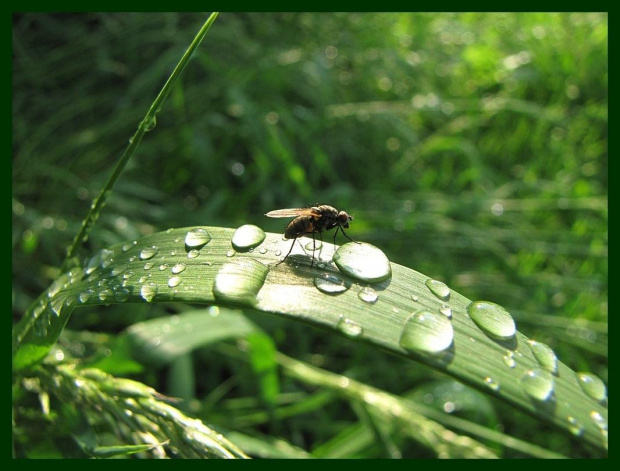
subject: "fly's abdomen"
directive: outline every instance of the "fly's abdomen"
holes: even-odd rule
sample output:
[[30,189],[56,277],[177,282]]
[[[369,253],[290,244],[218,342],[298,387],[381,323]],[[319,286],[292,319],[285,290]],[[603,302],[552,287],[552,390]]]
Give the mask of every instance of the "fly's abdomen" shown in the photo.
[[297,217],[289,223],[285,230],[284,234],[287,239],[291,239],[296,237],[302,234],[314,232],[314,219],[311,217]]

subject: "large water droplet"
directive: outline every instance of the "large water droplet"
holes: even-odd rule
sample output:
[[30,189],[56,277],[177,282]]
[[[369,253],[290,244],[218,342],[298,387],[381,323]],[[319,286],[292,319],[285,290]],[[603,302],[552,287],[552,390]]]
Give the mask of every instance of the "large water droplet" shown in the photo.
[[335,294],[344,292],[349,289],[350,283],[336,275],[332,273],[321,273],[320,275],[314,278],[314,284],[321,292],[329,294]]
[[552,349],[544,343],[538,342],[534,340],[528,340],[527,342],[529,346],[535,357],[542,367],[551,373],[556,374],[558,369],[558,361],[556,356]]
[[603,401],[607,398],[607,394],[606,387],[603,381],[598,377],[590,373],[577,373],[577,377],[582,388],[587,395],[594,399],[598,401]]
[[385,254],[379,249],[371,244],[363,243],[346,243],[337,250],[333,257],[333,261],[342,272],[360,280],[372,283],[383,281],[391,277],[391,266],[389,261]]
[[143,299],[148,302],[152,301],[155,297],[157,293],[157,287],[155,283],[147,283],[149,284],[144,284],[141,289],[140,294]]
[[198,249],[202,247],[207,244],[211,240],[211,236],[208,231],[202,228],[196,228],[191,230],[186,233],[185,241],[185,245],[191,248]]
[[453,342],[454,331],[450,320],[442,314],[421,310],[413,314],[407,321],[403,329],[400,340],[400,345],[407,350],[412,350],[421,352],[438,353],[448,348]]
[[338,324],[338,329],[342,332],[347,336],[353,338],[357,338],[363,334],[363,330],[362,326],[351,320],[344,317],[345,316],[340,316]]
[[239,304],[252,305],[256,303],[256,296],[262,287],[268,272],[268,267],[256,260],[252,259],[239,259],[227,262],[220,268],[215,278],[213,289],[213,294],[218,298]]
[[547,401],[551,396],[554,389],[554,381],[552,375],[547,371],[536,368],[526,372],[525,374],[521,379],[524,389],[529,396],[539,401]]
[[179,274],[181,273],[186,269],[186,265],[183,263],[178,263],[174,265],[171,270],[173,274]]
[[249,224],[241,226],[235,230],[231,240],[232,245],[237,251],[244,252],[261,244],[265,238],[265,232],[260,227]]
[[363,287],[358,293],[358,297],[363,301],[367,303],[372,304],[376,302],[378,298],[378,294],[377,293],[373,288],[369,287]]
[[514,321],[509,313],[501,305],[486,301],[475,301],[470,303],[467,309],[468,314],[480,328],[488,334],[492,336],[505,339],[513,337],[516,332],[516,327]]
[[440,281],[432,279],[428,279],[425,284],[434,295],[438,298],[444,301],[449,300],[450,296],[450,288],[444,283]]
[[155,256],[158,252],[158,248],[155,246],[150,246],[152,247],[147,247],[143,249],[140,253],[140,259],[143,260],[148,260]]

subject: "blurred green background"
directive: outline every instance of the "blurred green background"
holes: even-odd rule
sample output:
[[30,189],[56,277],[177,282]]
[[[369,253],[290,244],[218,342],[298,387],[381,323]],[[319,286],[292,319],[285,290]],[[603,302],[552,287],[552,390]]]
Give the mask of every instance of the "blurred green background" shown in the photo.
[[[443,281],[466,297],[497,302],[511,311],[521,332],[552,347],[562,361],[577,371],[590,371],[607,381],[608,245],[607,99],[608,95],[608,17],[602,13],[458,13],[226,13],[219,16],[118,183],[82,254],[86,256],[105,246],[171,227],[254,223],[269,231],[281,232],[286,222],[263,217],[269,210],[324,202],[356,216],[347,234],[380,247],[391,260]],[[175,13],[38,14],[13,15],[13,164],[12,169],[13,315],[16,320],[52,279],[91,204],[161,87],[207,16]],[[279,350],[303,360],[322,354],[321,363],[397,394],[421,386],[438,375],[423,368],[314,329],[255,316],[274,337]],[[123,305],[76,311],[68,328],[115,333],[140,320],[176,311],[170,306]],[[590,456],[564,436],[550,435],[541,425],[539,438],[549,447],[572,456]],[[529,420],[492,402],[503,429],[525,427]],[[298,445],[309,447],[322,439],[298,429]],[[207,391],[221,380],[213,371],[197,385]],[[230,364],[209,364],[224,376],[230,375]],[[166,392],[165,381],[150,377],[155,386]]]

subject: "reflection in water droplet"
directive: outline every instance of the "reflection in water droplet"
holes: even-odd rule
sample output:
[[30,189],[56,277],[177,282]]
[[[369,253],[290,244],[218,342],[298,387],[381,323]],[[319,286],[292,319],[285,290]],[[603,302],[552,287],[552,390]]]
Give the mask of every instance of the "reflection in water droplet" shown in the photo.
[[444,301],[448,301],[450,297],[450,288],[444,283],[440,281],[432,279],[428,279],[425,284],[434,295],[438,298]]
[[492,378],[490,377],[486,377],[484,380],[485,384],[491,389],[494,391],[498,391],[500,388],[500,386],[498,382]]
[[255,247],[261,244],[265,238],[265,232],[260,227],[249,224],[241,226],[235,230],[231,240],[232,246],[238,251],[242,252]]
[[571,416],[570,415],[567,419],[569,424],[569,429],[572,434],[576,436],[580,436],[583,434],[584,428],[584,427],[578,420]]
[[529,345],[532,352],[537,360],[543,368],[552,373],[556,375],[558,368],[558,361],[556,356],[552,349],[544,343],[538,342],[534,340],[528,340],[527,342]]
[[213,294],[217,298],[238,304],[253,305],[256,303],[256,297],[263,285],[268,272],[268,267],[256,260],[252,259],[240,259],[227,262],[221,267],[216,275],[213,287]]
[[503,357],[503,360],[506,365],[510,368],[514,368],[516,365],[516,360],[514,359],[514,355],[512,351],[508,351]]
[[607,392],[606,387],[603,381],[598,377],[590,373],[577,373],[579,383],[586,394],[597,401],[604,401],[607,397]]
[[420,352],[437,353],[447,349],[452,344],[454,333],[453,328],[450,320],[445,316],[438,313],[432,313],[428,311],[422,310],[413,314],[407,321],[403,329],[400,340],[400,344],[403,348]]
[[357,338],[363,334],[363,330],[362,326],[351,320],[344,317],[345,316],[340,316],[338,324],[338,329],[342,332],[347,336],[353,338]]
[[208,231],[202,228],[196,228],[191,230],[186,233],[185,241],[185,245],[190,248],[199,249],[211,241],[211,236]]
[[358,297],[363,301],[367,303],[372,304],[376,302],[378,298],[378,294],[377,293],[373,288],[369,287],[363,287],[358,293]]
[[168,282],[168,286],[172,288],[178,286],[182,281],[181,277],[177,276],[173,276],[169,278]]
[[174,274],[179,274],[183,272],[186,268],[186,265],[183,263],[177,263],[172,267],[171,272]]
[[149,284],[144,284],[141,289],[140,294],[143,299],[148,302],[152,301],[155,297],[157,293],[157,287],[155,283],[147,283]]
[[333,257],[333,261],[342,272],[352,277],[371,283],[376,283],[390,278],[392,274],[390,262],[382,251],[373,245],[365,243],[346,243],[337,249]]
[[606,430],[608,429],[608,425],[607,421],[599,412],[595,411],[591,411],[590,416],[592,420],[597,427],[602,430]]
[[156,246],[153,246],[145,248],[140,252],[140,256],[139,254],[141,260],[148,260],[155,256],[158,252],[159,251],[157,247]]
[[332,273],[323,273],[318,276],[314,278],[314,284],[321,292],[329,294],[335,294],[344,292],[349,289],[350,283],[344,280],[338,276]]
[[554,381],[552,376],[548,371],[536,368],[526,372],[521,379],[524,389],[529,396],[539,401],[546,401],[551,397],[554,389]]
[[474,322],[486,333],[491,336],[505,339],[513,337],[516,332],[516,327],[514,321],[509,313],[501,305],[486,301],[473,301],[467,308],[467,312]]

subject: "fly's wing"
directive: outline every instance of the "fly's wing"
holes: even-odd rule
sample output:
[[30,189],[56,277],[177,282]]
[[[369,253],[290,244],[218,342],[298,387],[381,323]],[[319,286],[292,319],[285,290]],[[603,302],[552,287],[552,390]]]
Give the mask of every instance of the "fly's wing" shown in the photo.
[[293,208],[289,209],[284,209],[274,210],[269,212],[265,214],[265,216],[275,218],[293,217],[306,216],[311,216],[316,218],[321,216],[321,214],[313,208]]

